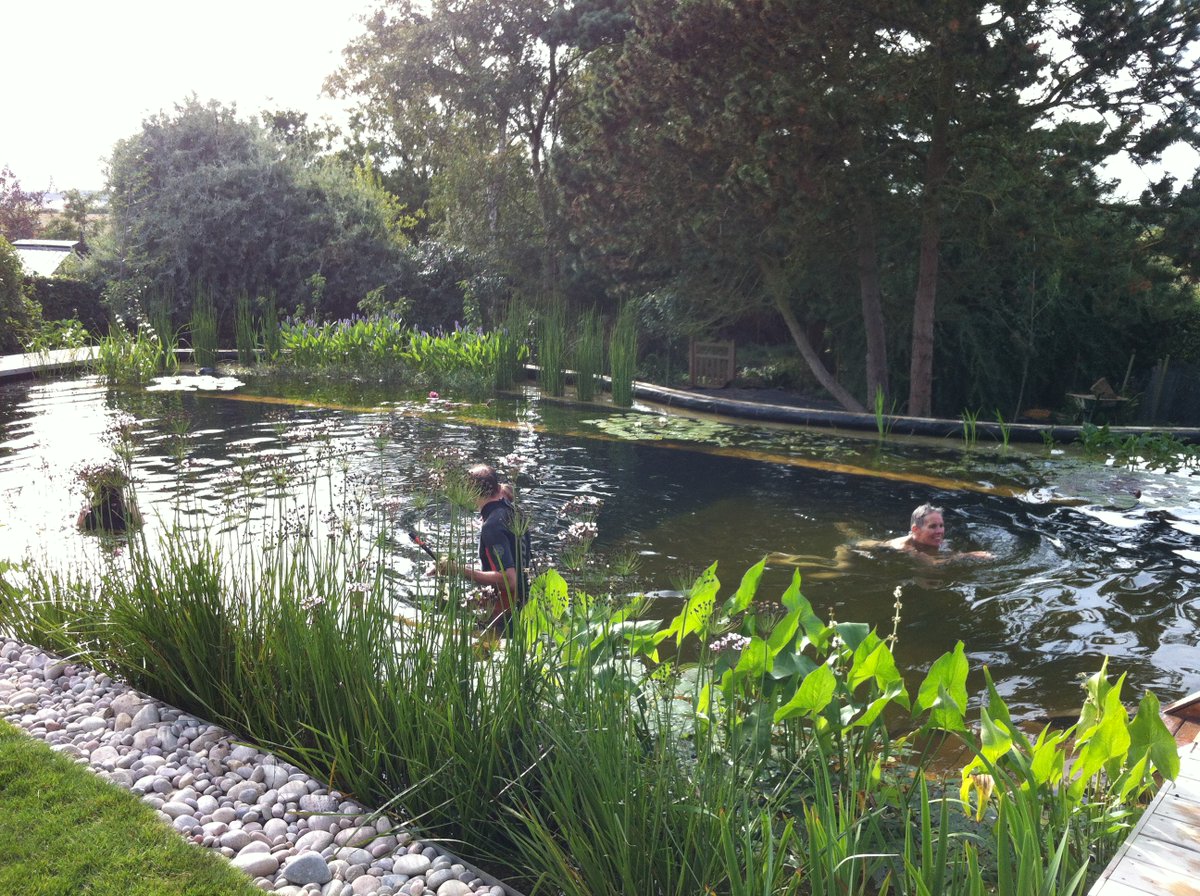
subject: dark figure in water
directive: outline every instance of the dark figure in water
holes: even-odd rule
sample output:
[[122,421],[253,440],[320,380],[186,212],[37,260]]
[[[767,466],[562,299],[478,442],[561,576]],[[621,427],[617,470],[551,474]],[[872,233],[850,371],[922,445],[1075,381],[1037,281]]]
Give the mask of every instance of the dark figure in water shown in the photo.
[[77,527],[88,531],[123,532],[141,525],[142,520],[136,508],[127,504],[120,488],[114,485],[102,484],[93,503],[81,509],[77,521]]

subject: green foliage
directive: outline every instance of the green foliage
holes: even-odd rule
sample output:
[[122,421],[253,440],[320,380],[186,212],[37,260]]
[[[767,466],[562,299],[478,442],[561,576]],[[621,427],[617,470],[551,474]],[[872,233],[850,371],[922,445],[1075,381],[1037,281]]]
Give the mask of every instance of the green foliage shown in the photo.
[[258,299],[262,309],[260,339],[267,362],[274,362],[279,358],[282,345],[282,332],[274,295]]
[[978,432],[977,427],[979,414],[979,410],[971,411],[965,408],[961,413],[960,417],[962,422],[962,435],[964,446],[968,450],[973,450],[976,446],[978,442]]
[[7,241],[0,235],[0,352],[12,353],[22,351],[24,342],[29,338],[38,317],[36,306],[26,297],[23,286],[23,270],[15,251]]
[[46,191],[32,191],[23,189],[19,180],[11,169],[6,165],[0,171],[0,241],[11,242],[21,239],[33,238],[38,235],[40,215]]
[[448,333],[432,333],[410,329],[401,321],[389,318],[357,318],[350,320],[321,324],[310,321],[287,320],[280,329],[280,349],[288,367],[323,372],[353,371],[364,372],[426,387],[455,385],[469,391],[486,392],[494,388],[504,375],[510,376],[513,365],[519,365],[525,354],[524,348],[502,331],[488,333],[460,328]]
[[73,350],[82,348],[90,343],[90,336],[80,321],[74,319],[64,320],[42,321],[35,332],[30,336],[25,347],[27,352],[45,357],[50,352],[60,350]]
[[542,388],[547,395],[560,396],[565,395],[565,373],[567,338],[565,312],[560,302],[555,302],[551,307],[542,311],[538,319],[537,359],[540,371],[539,375]]
[[633,400],[633,382],[636,376],[638,342],[637,323],[638,315],[637,306],[630,301],[621,306],[612,330],[609,347],[609,364],[613,405],[631,407]]
[[257,330],[254,319],[251,300],[248,295],[241,295],[237,300],[235,333],[238,362],[245,365],[253,364],[257,359],[257,344],[256,340]]
[[213,367],[217,364],[218,334],[217,312],[211,293],[204,289],[199,289],[193,299],[190,321],[190,335],[194,362],[197,367]]
[[1146,467],[1175,471],[1186,468],[1200,467],[1200,448],[1185,443],[1169,433],[1146,431],[1134,433],[1114,433],[1107,424],[1099,427],[1086,422],[1080,429],[1079,442],[1085,454],[1090,457],[1108,457],[1131,468]]
[[[191,98],[168,113],[147,118],[140,132],[116,144],[110,175],[109,232],[94,248],[91,264],[96,275],[118,282],[128,279],[130,270],[147,286],[182,303],[201,289],[211,292],[218,316],[232,331],[236,296],[274,294],[284,309],[296,309],[309,299],[308,279],[319,270],[329,284],[315,313],[335,317],[352,314],[360,298],[374,289],[398,290],[406,219],[370,170],[359,170],[333,159],[306,156],[293,146],[283,153],[262,125],[238,118],[234,109]],[[172,309],[176,319],[187,319],[188,309],[182,305]]]
[[574,366],[576,373],[576,394],[581,401],[590,401],[594,398],[598,380],[602,373],[604,349],[603,328],[601,319],[595,309],[590,309],[577,320],[574,348]]
[[147,382],[163,369],[164,355],[162,343],[155,337],[140,330],[136,333],[130,333],[119,320],[118,325],[113,327],[109,334],[100,340],[97,355],[97,370],[110,383],[127,383],[138,384]]
[[[895,643],[862,623],[823,621],[801,591],[799,574],[775,600],[760,593],[766,560],[748,569],[733,590],[723,588],[715,563],[697,575],[677,613],[664,621],[646,599],[590,595],[552,569],[539,576],[506,641],[476,637],[461,578],[418,581],[418,613],[396,615],[400,599],[371,546],[343,532],[292,551],[287,520],[257,546],[239,538],[236,559],[201,534],[168,530],[157,544],[131,539],[128,556],[99,575],[88,565],[65,572],[33,564],[0,572],[0,619],[14,636],[94,664],[150,693],[237,731],[370,804],[391,806],[435,835],[458,838],[534,889],[601,896],[641,892],[873,896],[887,887],[910,894],[1079,894],[1093,863],[1103,864],[1160,776],[1176,775],[1179,761],[1151,694],[1130,720],[1104,667],[1088,683],[1079,723],[1071,732],[1023,733],[989,679],[977,729],[967,718],[969,668],[963,644],[934,661],[911,693],[898,668]],[[913,757],[913,745],[944,734],[966,745],[959,797],[930,795],[928,755]],[[472,542],[473,497],[456,478],[444,490],[450,517],[440,539],[458,560]]]

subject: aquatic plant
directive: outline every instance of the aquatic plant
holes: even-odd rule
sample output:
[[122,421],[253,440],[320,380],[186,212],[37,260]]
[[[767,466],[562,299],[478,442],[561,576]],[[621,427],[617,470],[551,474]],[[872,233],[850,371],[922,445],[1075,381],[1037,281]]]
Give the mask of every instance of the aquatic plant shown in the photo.
[[977,424],[979,412],[965,409],[961,412],[962,430],[962,434],[964,445],[967,450],[972,450],[976,447],[978,438]]
[[555,302],[548,308],[543,310],[539,316],[537,354],[539,369],[539,377],[543,391],[548,395],[561,396],[565,394],[566,328],[565,315],[561,302]]
[[289,368],[329,373],[355,372],[429,388],[453,387],[464,391],[482,393],[490,392],[499,378],[501,368],[523,358],[522,346],[516,344],[502,331],[488,333],[461,327],[445,332],[431,332],[412,329],[398,319],[387,317],[354,317],[346,320],[319,323],[312,320],[288,319],[282,324],[280,336],[281,350]]
[[1162,432],[1114,433],[1107,424],[1102,426],[1086,423],[1080,429],[1079,442],[1085,455],[1092,457],[1110,457],[1115,461],[1131,468],[1142,467],[1162,469],[1171,472],[1190,467],[1200,466],[1200,448],[1183,442],[1171,434]]
[[604,344],[602,322],[595,309],[590,309],[580,317],[577,323],[574,347],[574,366],[576,373],[576,396],[583,401],[592,401],[595,395],[597,384],[602,373]]
[[[759,595],[765,561],[747,569],[733,590],[723,589],[715,563],[694,576],[676,613],[663,621],[644,597],[599,596],[574,587],[553,568],[540,576],[510,638],[501,646],[476,636],[469,593],[459,577],[418,578],[410,594],[388,576],[379,542],[363,543],[337,521],[279,515],[258,549],[243,535],[220,547],[206,533],[166,531],[158,544],[131,543],[129,554],[97,579],[92,567],[63,571],[33,564],[0,575],[0,621],[16,637],[86,660],[170,702],[219,722],[372,805],[391,805],[435,836],[452,837],[516,882],[563,893],[878,893],[884,881],[897,893],[1018,893],[1016,881],[1039,880],[1039,893],[1074,893],[1134,816],[1156,773],[1174,774],[1155,700],[1147,696],[1130,722],[1103,667],[1090,683],[1072,746],[1048,729],[1034,738],[1019,733],[992,683],[977,727],[967,719],[967,659],[962,643],[935,661],[911,693],[896,663],[900,597],[888,639],[861,623],[822,620],[802,593],[798,574],[778,597]],[[473,500],[460,479],[461,458],[447,456],[436,507],[443,515],[431,537],[439,552],[458,561],[474,553]],[[971,757],[955,783],[925,781],[932,769],[921,746],[941,738],[960,739]],[[594,517],[600,504],[584,494],[565,506],[564,521]],[[292,490],[312,471],[302,466],[287,473]],[[382,452],[387,433],[377,429],[366,436]],[[315,425],[305,435],[318,450],[323,440]],[[349,500],[336,509],[343,517],[355,511]]]
[[62,350],[78,350],[91,343],[91,337],[82,323],[76,317],[71,319],[49,321],[43,320],[36,321],[36,327],[25,343],[25,352],[38,356],[40,363],[47,363],[51,352]]
[[1006,422],[1000,410],[996,407],[995,412],[995,416],[1001,438],[1002,449],[1007,450],[1010,444],[1012,428],[1011,423]]
[[633,402],[633,383],[636,375],[637,361],[637,305],[632,302],[625,302],[619,311],[611,334],[609,351],[612,403],[620,407],[631,407]]
[[262,306],[262,313],[260,323],[260,342],[263,347],[265,357],[268,362],[274,362],[278,360],[281,349],[281,339],[280,324],[277,306],[274,295],[265,297],[260,297],[259,301]]
[[194,362],[197,367],[211,367],[216,365],[218,344],[218,326],[215,306],[211,295],[207,290],[198,289],[193,299],[190,326],[190,335]]
[[235,325],[235,338],[238,360],[239,364],[248,365],[253,364],[257,359],[256,330],[250,297],[243,293],[237,298]]
[[877,432],[880,442],[884,441],[889,436],[894,424],[893,418],[896,408],[896,404],[893,400],[890,410],[884,411],[886,397],[882,388],[877,386],[874,397],[874,414]]
[[111,383],[146,383],[162,369],[164,354],[163,347],[159,340],[145,331],[131,333],[118,318],[108,334],[100,340],[97,350],[96,367],[99,374]]

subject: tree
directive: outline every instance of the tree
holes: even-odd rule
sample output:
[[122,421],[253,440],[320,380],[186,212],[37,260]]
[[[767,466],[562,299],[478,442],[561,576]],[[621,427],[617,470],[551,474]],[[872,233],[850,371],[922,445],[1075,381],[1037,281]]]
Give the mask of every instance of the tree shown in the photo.
[[23,342],[37,318],[37,309],[25,296],[23,286],[24,277],[21,263],[10,243],[0,235],[0,353],[20,352],[24,350]]
[[[261,124],[237,118],[236,109],[213,102],[204,105],[194,97],[175,107],[174,114],[159,114],[145,121],[141,132],[117,144],[110,163],[110,227],[93,252],[94,265],[110,279],[130,286],[113,291],[128,295],[146,289],[173,302],[176,319],[184,319],[193,296],[201,289],[213,295],[223,320],[232,321],[232,305],[240,295],[274,295],[284,310],[302,309],[327,317],[349,316],[368,292],[399,290],[397,278],[409,218],[368,169],[353,170],[336,159],[314,157],[295,144],[275,143]],[[315,299],[310,283],[321,277],[326,285]]]
[[38,235],[41,211],[44,203],[45,191],[25,191],[9,166],[5,166],[0,172],[0,236],[9,241],[32,238]]
[[93,220],[97,213],[97,198],[95,194],[83,192],[75,188],[64,191],[64,210],[50,219],[42,230],[41,237],[49,239],[75,240],[86,248],[87,236],[93,226]]
[[[559,206],[552,173],[551,150],[558,137],[561,100],[587,49],[619,32],[623,21],[621,11],[596,3],[567,4],[558,0],[437,0],[431,5],[408,0],[387,0],[366,21],[366,33],[346,47],[344,67],[328,81],[329,90],[360,97],[355,130],[377,154],[385,172],[395,164],[423,179],[412,190],[430,196],[439,235],[464,245],[476,255],[489,256],[517,281],[542,294],[556,291],[559,281]],[[531,278],[525,246],[536,252]]]
[[[577,232],[590,241],[603,226],[626,232],[622,262],[666,266],[676,276],[698,257],[744,273],[733,279],[770,297],[817,376],[848,408],[862,405],[833,389],[839,384],[815,362],[796,312],[814,321],[846,302],[846,293],[815,296],[811,289],[857,281],[867,394],[886,386],[889,312],[884,272],[908,270],[909,311],[909,413],[929,414],[933,404],[933,360],[947,211],[980,194],[1002,199],[1045,164],[1045,133],[1064,114],[1092,113],[1107,125],[1095,138],[1101,156],[1123,147],[1147,159],[1195,125],[1195,53],[1200,6],[1174,0],[1119,6],[1049,2],[998,5],[964,0],[870,2],[847,7],[822,0],[737,3],[709,0],[681,5],[655,0],[635,2],[636,26],[615,57],[598,70],[572,152],[578,169],[570,176]],[[996,178],[996,158],[1024,158],[1028,166],[1015,180],[1012,165]],[[831,256],[855,274],[851,280],[828,270]]]

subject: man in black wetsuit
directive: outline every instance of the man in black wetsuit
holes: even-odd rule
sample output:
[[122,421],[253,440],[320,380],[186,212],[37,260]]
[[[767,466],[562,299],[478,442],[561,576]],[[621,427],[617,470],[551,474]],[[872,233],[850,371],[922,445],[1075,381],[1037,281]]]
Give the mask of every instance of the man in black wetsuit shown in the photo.
[[463,566],[459,568],[449,560],[442,560],[439,566],[443,572],[456,571],[475,584],[492,587],[493,592],[493,611],[487,627],[506,628],[528,596],[529,585],[525,567],[528,563],[530,539],[526,526],[499,481],[495,468],[479,463],[467,471],[468,480],[477,491],[477,504],[483,523],[479,540],[479,567]]

